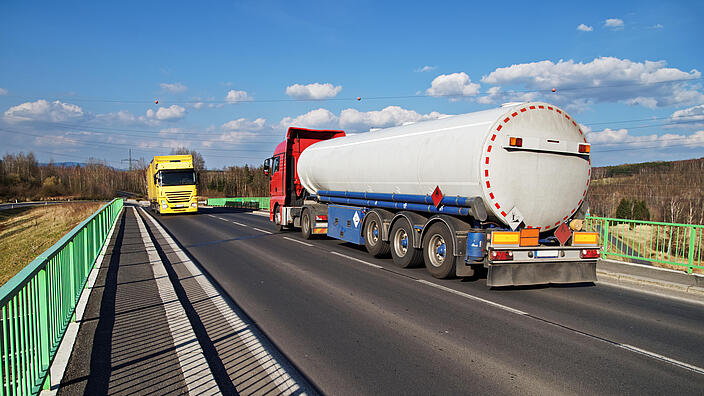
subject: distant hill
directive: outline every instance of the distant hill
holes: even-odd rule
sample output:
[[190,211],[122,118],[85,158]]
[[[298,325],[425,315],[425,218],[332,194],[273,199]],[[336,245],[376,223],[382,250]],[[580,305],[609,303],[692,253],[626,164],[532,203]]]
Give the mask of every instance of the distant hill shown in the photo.
[[593,215],[613,217],[621,199],[645,201],[653,221],[704,224],[704,158],[695,159],[669,162],[650,162],[593,168],[591,184],[587,197]]

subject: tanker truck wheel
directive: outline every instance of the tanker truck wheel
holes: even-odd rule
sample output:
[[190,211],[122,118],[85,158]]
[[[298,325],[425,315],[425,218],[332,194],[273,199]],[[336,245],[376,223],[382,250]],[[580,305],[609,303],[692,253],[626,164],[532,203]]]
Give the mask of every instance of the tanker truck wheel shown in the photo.
[[370,254],[375,257],[383,257],[388,256],[390,249],[389,243],[382,240],[382,221],[378,214],[371,212],[366,216],[364,228],[365,247]]
[[312,238],[312,228],[310,215],[310,211],[308,210],[304,210],[302,215],[301,218],[301,235],[304,239],[308,240]]
[[282,224],[281,213],[279,205],[275,205],[275,213],[274,217],[275,229],[276,231],[280,232],[284,231],[287,227],[283,225]]
[[405,268],[416,267],[420,265],[423,259],[422,249],[413,248],[413,228],[406,219],[402,218],[395,222],[391,230],[390,242],[392,259],[398,267]]
[[426,268],[434,278],[447,278],[455,275],[455,262],[456,258],[453,254],[454,248],[454,239],[451,232],[444,223],[439,222],[430,226],[423,240],[423,256]]

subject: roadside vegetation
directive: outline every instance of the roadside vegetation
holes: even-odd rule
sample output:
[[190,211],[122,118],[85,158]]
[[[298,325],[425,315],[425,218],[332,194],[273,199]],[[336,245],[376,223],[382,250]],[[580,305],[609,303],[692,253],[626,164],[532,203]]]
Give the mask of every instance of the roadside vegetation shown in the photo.
[[690,160],[667,162],[656,162],[592,168],[592,179],[587,196],[592,214],[597,216],[689,224],[704,224],[704,158]]
[[40,254],[59,240],[63,236],[105,204],[104,202],[76,202],[33,207],[26,207],[4,210],[0,210],[0,285],[4,284],[18,272]]
[[[599,216],[691,224],[704,224],[704,158],[690,160],[667,162],[655,162],[593,168],[591,182],[587,197],[592,215]],[[0,202],[17,200],[110,199],[125,192],[141,197],[146,197],[146,163],[150,160],[140,160],[132,166],[132,170],[119,170],[98,161],[69,165],[52,163],[40,165],[33,154],[5,154],[0,163]],[[172,154],[190,154],[194,156],[195,167],[199,174],[198,192],[201,197],[256,197],[269,195],[268,179],[261,165],[228,166],[220,170],[212,169],[208,170],[201,154],[187,148],[173,149]]]

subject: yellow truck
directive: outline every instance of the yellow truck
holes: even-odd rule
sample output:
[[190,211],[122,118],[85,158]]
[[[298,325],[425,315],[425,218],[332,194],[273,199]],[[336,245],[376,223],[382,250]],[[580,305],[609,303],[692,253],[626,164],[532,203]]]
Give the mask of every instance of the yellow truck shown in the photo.
[[196,213],[198,209],[196,184],[197,178],[193,165],[193,159],[191,155],[169,155],[167,156],[155,156],[149,165],[147,173],[148,197],[152,209],[161,214],[178,213]]

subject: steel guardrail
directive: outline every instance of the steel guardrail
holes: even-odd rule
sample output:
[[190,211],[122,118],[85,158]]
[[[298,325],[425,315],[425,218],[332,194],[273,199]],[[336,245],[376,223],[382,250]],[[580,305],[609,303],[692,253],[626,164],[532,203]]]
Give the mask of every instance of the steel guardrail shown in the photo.
[[635,262],[650,263],[658,263],[681,267],[691,274],[694,268],[704,269],[704,251],[701,246],[704,241],[704,225],[685,224],[644,221],[586,216],[586,227],[588,231],[598,232],[600,236],[600,243],[603,248],[601,256],[605,258],[612,257],[625,258]]
[[226,198],[207,198],[207,206],[225,207],[228,202],[245,203],[250,202],[254,202],[258,203],[260,209],[269,209],[270,197],[230,197]]
[[37,394],[43,389],[48,389],[49,379],[49,369],[69,324],[73,319],[77,303],[88,277],[113,225],[123,207],[123,199],[114,199],[77,226],[30,263],[0,288],[0,396]]

